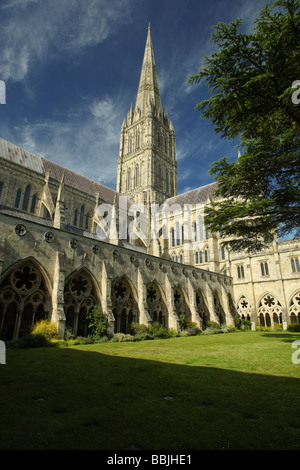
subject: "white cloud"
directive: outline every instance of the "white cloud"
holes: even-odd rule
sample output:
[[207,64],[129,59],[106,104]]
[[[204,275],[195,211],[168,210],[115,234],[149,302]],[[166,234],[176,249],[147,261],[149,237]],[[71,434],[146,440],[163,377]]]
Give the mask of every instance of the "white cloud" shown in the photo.
[[119,24],[130,20],[130,8],[131,0],[88,0],[75,0],[71,2],[67,0],[7,0],[0,8],[0,41],[2,48],[0,64],[1,72],[1,78],[5,80],[11,79],[15,81],[20,81],[26,76],[35,63],[49,60],[57,54],[73,55],[88,46],[92,46],[101,43],[111,34],[116,31]]
[[35,153],[87,177],[115,189],[116,181],[117,162],[119,147],[119,138],[121,126],[124,115],[124,107],[120,103],[120,99],[105,98],[98,101],[91,101],[87,105],[74,109],[61,119],[31,122],[15,128],[16,136],[14,142]]

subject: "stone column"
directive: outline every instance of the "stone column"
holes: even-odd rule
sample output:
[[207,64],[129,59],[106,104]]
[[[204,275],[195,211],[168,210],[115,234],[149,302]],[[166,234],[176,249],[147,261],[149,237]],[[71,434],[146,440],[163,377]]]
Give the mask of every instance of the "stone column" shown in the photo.
[[174,289],[170,278],[168,274],[167,274],[165,278],[165,292],[167,301],[168,319],[168,327],[171,328],[176,329],[174,330],[179,331],[179,319],[177,314],[176,311],[174,303]]
[[57,324],[58,332],[58,339],[63,339],[64,336],[66,319],[64,309],[64,297],[65,275],[65,257],[64,253],[60,252],[56,252],[56,257],[55,264],[53,281],[52,298],[52,316],[51,320]]
[[109,273],[110,270],[105,259],[102,264],[101,283],[101,293],[102,291],[101,306],[103,311],[107,316],[109,321],[108,334],[113,336],[115,329],[115,319],[112,310],[111,287],[111,276]]
[[150,326],[151,322],[151,318],[148,310],[146,297],[147,295],[146,284],[146,280],[143,279],[143,274],[141,268],[138,268],[137,277],[137,292],[138,300],[139,318],[139,322],[140,324],[144,324],[148,326]]

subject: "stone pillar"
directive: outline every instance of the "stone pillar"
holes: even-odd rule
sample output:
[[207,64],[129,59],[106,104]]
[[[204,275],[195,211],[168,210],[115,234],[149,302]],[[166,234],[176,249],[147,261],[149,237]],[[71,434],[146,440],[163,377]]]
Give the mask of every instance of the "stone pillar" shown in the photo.
[[109,335],[113,336],[115,329],[115,319],[112,310],[111,287],[111,276],[109,273],[109,267],[104,259],[102,265],[101,288],[102,296],[101,301],[101,305],[103,313],[107,315],[109,321],[108,334]]
[[196,292],[194,287],[193,284],[189,278],[188,279],[188,297],[189,301],[188,304],[191,314],[191,321],[196,323],[198,325],[197,326],[201,327],[201,321],[199,313],[197,312],[196,303]]
[[52,301],[52,316],[51,320],[57,324],[58,332],[58,339],[63,339],[65,330],[65,325],[66,319],[64,309],[64,296],[65,274],[65,257],[64,253],[56,252],[56,258],[55,263],[53,280]]
[[207,296],[208,308],[210,317],[210,321],[213,321],[219,324],[219,319],[216,314],[215,311],[214,297],[213,294],[212,290],[210,286],[208,286],[207,292]]
[[147,300],[146,282],[143,278],[143,274],[142,273],[141,268],[138,268],[137,277],[137,292],[138,300],[139,318],[139,322],[140,324],[144,324],[148,326],[150,326],[151,322],[152,321],[148,310],[147,304]]
[[176,329],[174,330],[179,331],[179,319],[177,314],[176,311],[174,303],[174,289],[171,281],[168,274],[167,276],[166,274],[165,281],[165,292],[167,301],[168,319],[168,327],[171,328]]

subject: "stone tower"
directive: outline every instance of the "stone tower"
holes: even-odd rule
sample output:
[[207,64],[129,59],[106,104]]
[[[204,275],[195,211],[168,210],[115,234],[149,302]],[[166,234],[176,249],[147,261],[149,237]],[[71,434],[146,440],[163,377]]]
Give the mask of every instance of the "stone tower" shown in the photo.
[[161,204],[168,198],[177,194],[177,165],[175,151],[175,143],[174,128],[168,118],[166,110],[162,108],[151,36],[151,31],[149,26],[135,106],[132,105],[121,127],[120,146],[118,162],[117,191],[122,194],[126,195],[137,204],[142,204],[149,208],[153,204]]

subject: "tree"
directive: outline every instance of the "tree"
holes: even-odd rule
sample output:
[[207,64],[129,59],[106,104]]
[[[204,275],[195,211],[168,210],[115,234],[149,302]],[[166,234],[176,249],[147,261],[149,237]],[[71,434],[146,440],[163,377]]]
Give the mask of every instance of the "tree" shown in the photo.
[[212,40],[218,49],[209,57],[205,57],[203,65],[198,74],[187,79],[190,84],[197,84],[205,78],[211,96],[197,105],[203,117],[210,120],[214,126],[216,133],[220,133],[225,139],[240,139],[239,151],[240,155],[236,161],[229,161],[227,156],[212,164],[209,172],[217,183],[216,198],[205,210],[205,223],[209,231],[221,233],[224,244],[230,244],[232,251],[245,250],[250,252],[262,249],[273,236],[275,229],[280,237],[296,230],[296,236],[300,235],[299,187],[300,153],[300,91],[295,88],[300,85],[300,0],[277,0],[270,7],[268,3],[253,24],[250,32],[241,32],[242,20],[238,19],[228,24],[219,23],[213,28]]

